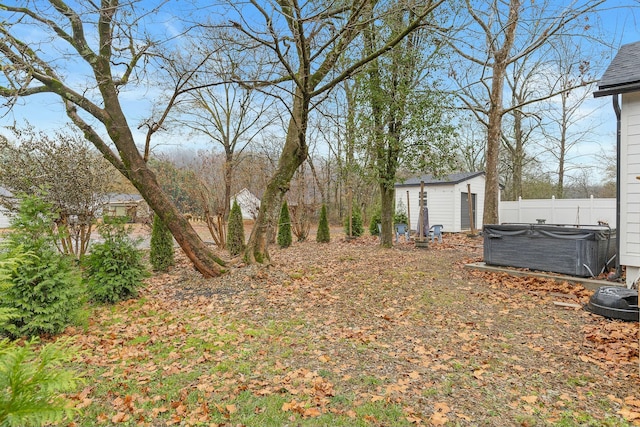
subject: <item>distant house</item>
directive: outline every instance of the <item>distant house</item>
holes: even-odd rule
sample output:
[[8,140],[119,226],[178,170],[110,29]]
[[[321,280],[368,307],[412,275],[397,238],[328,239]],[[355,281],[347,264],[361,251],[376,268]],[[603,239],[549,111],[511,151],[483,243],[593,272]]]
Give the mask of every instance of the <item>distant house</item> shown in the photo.
[[112,193],[107,195],[106,200],[107,200],[103,209],[103,216],[127,217],[130,222],[136,222],[147,219],[150,214],[150,210],[148,206],[141,195],[135,194]]
[[620,207],[619,214],[618,234],[619,238],[619,261],[621,265],[626,266],[626,283],[629,288],[640,280],[640,41],[622,46],[598,83],[598,89],[594,94],[595,98],[612,95],[617,120],[619,141],[617,141],[618,153],[618,173],[619,179],[617,183],[619,192],[618,198]]
[[261,200],[257,197],[246,188],[244,188],[241,190],[231,198],[231,206],[233,205],[233,201],[237,200],[241,210],[243,219],[249,219],[256,220],[260,207]]
[[10,216],[8,210],[0,206],[0,229],[5,228],[9,228],[10,224]]
[[[413,231],[418,229],[418,223],[421,193],[420,195],[421,182],[424,182],[424,203],[428,210],[429,225],[442,224],[445,232],[458,232],[471,229],[470,217],[476,229],[481,229],[482,225],[485,178],[485,172],[467,172],[465,173],[453,173],[440,178],[429,175],[412,178],[400,183],[395,183],[396,201],[396,209],[408,212],[410,219],[410,227]],[[469,209],[469,197],[471,197],[472,207],[471,216]]]
[[[10,228],[11,214],[8,209],[4,208],[0,203],[0,229],[5,228]],[[4,198],[12,196],[11,192],[4,188],[0,186],[0,198]]]

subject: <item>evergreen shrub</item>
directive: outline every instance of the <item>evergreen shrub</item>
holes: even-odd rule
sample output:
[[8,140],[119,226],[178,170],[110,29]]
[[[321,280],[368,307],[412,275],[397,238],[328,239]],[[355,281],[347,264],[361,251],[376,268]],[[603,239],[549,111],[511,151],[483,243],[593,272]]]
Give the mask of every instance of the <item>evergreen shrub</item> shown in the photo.
[[82,277],[74,259],[59,252],[56,247],[53,229],[54,216],[50,205],[36,196],[21,196],[19,209],[12,222],[12,232],[7,236],[5,245],[0,251],[0,275],[5,282],[6,289],[0,295],[0,311],[10,315],[0,327],[1,332],[12,337],[31,336],[60,333],[70,324],[78,319],[83,298]]
[[[351,225],[352,237],[358,237],[362,235],[364,231],[362,216],[360,210],[354,205],[351,210]],[[349,218],[348,214],[345,218],[344,226],[345,234],[349,237]]]
[[170,231],[157,214],[154,214],[151,239],[150,242],[150,262],[153,270],[163,272],[168,270],[168,268],[174,265],[174,240]]
[[227,247],[231,256],[237,256],[244,252],[245,248],[245,242],[244,227],[241,208],[235,199],[231,210],[229,216],[227,232]]
[[71,416],[73,412],[72,406],[63,394],[74,390],[80,380],[75,372],[64,367],[73,357],[78,350],[73,346],[70,338],[47,344],[36,350],[39,340],[35,338],[20,344],[5,339],[0,341],[0,411],[0,426],[20,427],[25,426],[39,426],[57,424],[61,422],[65,416]]
[[381,210],[378,206],[374,212],[370,220],[369,226],[369,230],[370,234],[374,236],[378,236],[380,235],[380,231],[378,227],[381,222]]
[[278,245],[282,248],[286,248],[292,245],[292,236],[291,221],[287,201],[285,200],[282,206],[279,218],[278,227],[277,241]]
[[327,213],[326,205],[323,203],[321,210],[316,238],[316,241],[320,243],[326,243],[330,242],[330,232]]
[[86,274],[89,295],[95,301],[107,303],[114,303],[135,296],[137,289],[148,274],[142,262],[142,253],[137,247],[137,242],[131,239],[122,218],[105,218],[105,222],[97,228],[104,241],[103,243],[96,243],[91,246],[90,254],[85,258]]

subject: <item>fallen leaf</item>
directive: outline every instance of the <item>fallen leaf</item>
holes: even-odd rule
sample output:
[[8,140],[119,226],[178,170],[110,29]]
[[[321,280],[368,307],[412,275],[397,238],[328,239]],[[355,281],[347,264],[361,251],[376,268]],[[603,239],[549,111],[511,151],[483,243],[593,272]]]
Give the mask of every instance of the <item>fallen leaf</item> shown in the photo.
[[436,412],[431,416],[429,420],[432,425],[437,426],[442,426],[446,425],[449,421],[445,414],[438,412]]
[[309,408],[304,411],[302,415],[305,417],[317,417],[321,415],[321,411],[317,408],[313,407],[315,408]]
[[130,419],[130,415],[126,413],[122,412],[118,412],[118,413],[114,415],[111,419],[111,422],[114,423],[119,423],[128,421]]

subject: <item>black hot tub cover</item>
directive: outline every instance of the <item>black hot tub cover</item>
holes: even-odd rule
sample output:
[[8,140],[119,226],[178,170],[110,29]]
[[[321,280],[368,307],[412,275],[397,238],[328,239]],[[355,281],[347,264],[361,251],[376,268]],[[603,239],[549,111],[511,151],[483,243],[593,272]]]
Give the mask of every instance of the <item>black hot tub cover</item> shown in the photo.
[[606,317],[630,321],[639,321],[638,296],[638,291],[617,286],[604,286],[597,289],[590,299],[589,303],[584,308],[593,313]]

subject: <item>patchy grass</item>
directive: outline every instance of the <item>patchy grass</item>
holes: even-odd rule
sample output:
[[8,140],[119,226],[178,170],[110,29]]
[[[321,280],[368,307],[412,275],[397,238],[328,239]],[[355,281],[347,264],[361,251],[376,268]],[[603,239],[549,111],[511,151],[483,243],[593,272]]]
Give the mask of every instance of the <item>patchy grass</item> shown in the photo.
[[405,243],[388,250],[380,249],[374,237],[320,245],[314,242],[296,243],[285,251],[272,248],[273,266],[235,268],[225,277],[203,280],[182,259],[170,273],[152,276],[138,299],[95,308],[85,329],[67,330],[83,348],[74,365],[85,373],[86,387],[72,397],[79,412],[70,425],[305,426],[401,426],[405,425],[494,426],[626,426],[640,423],[637,324],[609,321],[580,310],[560,308],[551,303],[559,291],[583,303],[589,295],[584,289],[535,279],[473,273],[463,269],[463,260],[479,259],[478,241],[448,235],[444,244],[433,244],[426,251]]

